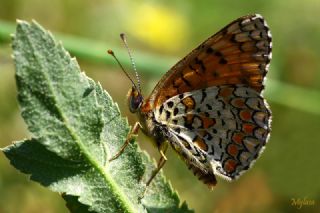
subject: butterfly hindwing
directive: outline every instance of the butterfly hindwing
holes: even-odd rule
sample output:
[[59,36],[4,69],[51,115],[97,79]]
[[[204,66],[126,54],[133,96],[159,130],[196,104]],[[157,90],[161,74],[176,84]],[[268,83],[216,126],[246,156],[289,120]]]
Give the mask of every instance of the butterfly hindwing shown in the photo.
[[169,142],[173,143],[173,147],[188,158],[194,158],[193,167],[197,167],[200,171],[204,171],[205,174],[210,173],[219,175],[229,180],[234,179],[250,167],[265,145],[270,131],[270,123],[271,115],[267,105],[264,100],[257,91],[244,85],[227,85],[223,86],[216,86],[181,94],[173,97],[164,102],[162,107],[155,109],[155,117],[158,123],[167,127],[167,131],[173,136],[168,138]]

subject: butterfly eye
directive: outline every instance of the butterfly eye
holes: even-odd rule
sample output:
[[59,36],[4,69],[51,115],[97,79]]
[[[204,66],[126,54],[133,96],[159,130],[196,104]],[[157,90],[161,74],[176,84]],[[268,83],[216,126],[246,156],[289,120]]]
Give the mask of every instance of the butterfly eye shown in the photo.
[[128,101],[129,109],[131,113],[135,113],[141,106],[143,102],[143,98],[141,94],[136,90],[137,89],[133,87],[129,92],[128,99]]

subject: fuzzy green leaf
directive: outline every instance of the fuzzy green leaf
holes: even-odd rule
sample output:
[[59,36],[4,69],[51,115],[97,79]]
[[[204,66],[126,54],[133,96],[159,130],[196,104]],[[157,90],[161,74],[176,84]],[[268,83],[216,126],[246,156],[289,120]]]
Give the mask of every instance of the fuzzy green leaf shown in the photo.
[[16,79],[18,90],[18,98],[23,117],[32,135],[31,139],[17,142],[3,149],[4,153],[14,167],[24,173],[31,175],[31,179],[63,195],[71,212],[190,212],[185,203],[181,205],[177,195],[165,179],[162,174],[158,175],[147,190],[144,198],[140,202],[139,198],[143,194],[145,187],[143,180],[148,177],[154,168],[154,164],[145,153],[141,152],[135,143],[131,143],[122,155],[117,159],[109,163],[108,159],[116,153],[124,142],[130,129],[126,119],[121,117],[118,107],[100,85],[89,78],[81,71],[75,59],[70,57],[61,44],[57,43],[50,34],[34,22],[30,24],[19,20],[13,42],[13,46],[16,69]]

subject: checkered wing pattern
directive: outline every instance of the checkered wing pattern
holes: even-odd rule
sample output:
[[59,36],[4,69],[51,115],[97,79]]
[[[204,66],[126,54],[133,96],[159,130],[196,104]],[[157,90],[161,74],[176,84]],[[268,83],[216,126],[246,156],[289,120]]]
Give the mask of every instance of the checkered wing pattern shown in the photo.
[[216,86],[181,94],[168,99],[163,105],[155,111],[155,117],[160,124],[167,127],[168,137],[175,150],[184,158],[189,166],[199,178],[209,185],[215,185],[216,181],[214,175],[215,174],[230,180],[237,178],[242,172],[250,168],[255,159],[259,156],[265,145],[270,131],[270,118],[271,114],[264,100],[257,91],[244,85],[227,85],[223,86]]

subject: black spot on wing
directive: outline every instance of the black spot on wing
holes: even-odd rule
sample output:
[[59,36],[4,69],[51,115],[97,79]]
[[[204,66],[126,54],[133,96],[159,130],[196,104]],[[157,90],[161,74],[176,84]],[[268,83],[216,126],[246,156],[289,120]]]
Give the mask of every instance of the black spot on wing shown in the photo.
[[161,105],[159,110],[160,114],[162,114],[164,107],[165,106]]
[[204,89],[202,89],[202,97],[200,103],[202,104],[205,99],[207,96],[206,90]]
[[173,115],[176,116],[178,114],[179,110],[178,108],[174,108]]
[[167,104],[169,108],[172,108],[174,104],[173,101],[169,101]]

